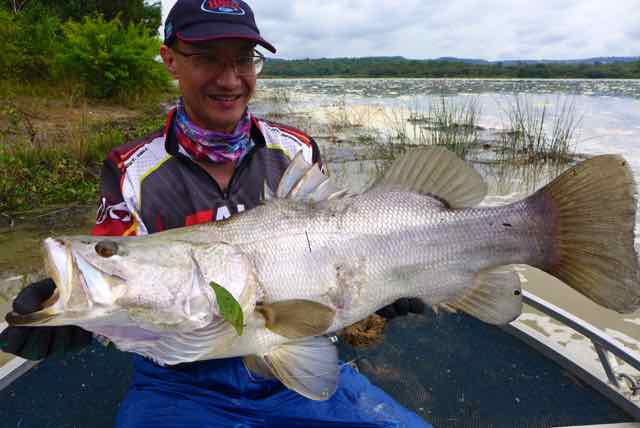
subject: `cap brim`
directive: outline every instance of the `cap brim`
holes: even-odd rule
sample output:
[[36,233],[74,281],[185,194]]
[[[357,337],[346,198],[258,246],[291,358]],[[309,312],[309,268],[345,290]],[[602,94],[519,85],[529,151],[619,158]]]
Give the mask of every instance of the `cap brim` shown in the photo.
[[176,37],[180,40],[186,43],[195,43],[215,40],[228,39],[240,39],[253,41],[273,53],[276,53],[276,48],[271,44],[262,38],[259,34],[248,27],[235,24],[227,24],[217,23],[213,29],[211,23],[203,23],[190,26],[190,27],[184,31],[177,32]]

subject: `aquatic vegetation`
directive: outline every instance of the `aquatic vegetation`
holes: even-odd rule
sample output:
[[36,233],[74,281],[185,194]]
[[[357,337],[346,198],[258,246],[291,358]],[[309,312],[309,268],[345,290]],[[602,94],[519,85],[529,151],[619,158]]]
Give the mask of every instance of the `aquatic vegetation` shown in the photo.
[[465,158],[471,146],[477,142],[478,133],[481,129],[477,124],[480,113],[480,107],[476,98],[471,97],[463,103],[457,102],[450,98],[442,96],[432,99],[426,110],[416,103],[408,111],[398,108],[390,110],[387,115],[387,126],[391,132],[389,136],[392,143],[412,146],[417,145],[434,145],[443,146],[457,154],[461,158]]
[[338,132],[356,128],[371,127],[372,123],[372,117],[377,107],[368,105],[360,106],[347,103],[346,97],[342,96],[326,114],[329,129],[333,132]]
[[567,97],[558,97],[551,107],[546,102],[542,105],[534,105],[527,96],[519,94],[513,96],[510,102],[503,108],[508,122],[507,131],[501,134],[499,140],[504,158],[513,162],[527,162],[553,160],[558,161],[568,161],[571,157],[575,134],[581,123],[581,116],[577,113],[574,99]]
[[288,116],[293,112],[293,108],[291,104],[292,96],[289,90],[282,88],[275,88],[271,89],[265,89],[257,93],[252,103],[258,103],[265,108],[264,117],[271,120],[277,120]]

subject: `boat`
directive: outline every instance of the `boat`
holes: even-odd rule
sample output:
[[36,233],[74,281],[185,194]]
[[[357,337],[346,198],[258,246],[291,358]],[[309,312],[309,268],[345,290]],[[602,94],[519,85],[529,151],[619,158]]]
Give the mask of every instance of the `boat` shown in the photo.
[[[522,291],[526,309],[521,317],[508,325],[500,327],[488,325],[462,314],[429,313],[401,317],[388,324],[385,342],[362,349],[354,349],[342,342],[338,343],[343,361],[361,370],[369,379],[438,428],[479,427],[506,428],[579,427],[640,428],[640,355],[593,325],[527,291]],[[79,353],[53,357],[41,362],[33,362],[14,357],[0,366],[0,411],[3,427],[112,427],[119,403],[126,392],[132,374],[131,355],[95,343]],[[555,335],[542,331],[537,324],[551,321],[564,328],[552,327],[552,332],[571,328],[572,345],[568,346],[566,334]]]

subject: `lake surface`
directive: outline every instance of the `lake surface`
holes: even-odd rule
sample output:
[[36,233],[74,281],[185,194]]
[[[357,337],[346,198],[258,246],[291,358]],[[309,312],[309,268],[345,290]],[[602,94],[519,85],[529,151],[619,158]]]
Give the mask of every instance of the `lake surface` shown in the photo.
[[505,111],[517,95],[534,107],[545,106],[551,111],[568,101],[574,102],[576,115],[582,121],[574,142],[576,151],[589,154],[616,153],[625,154],[640,171],[640,80],[610,80],[472,79],[277,79],[259,81],[259,89],[270,91],[284,91],[290,95],[292,110],[312,112],[333,107],[339,104],[377,106],[415,111],[427,108],[442,96],[453,102],[464,105],[471,99],[481,106],[481,114],[477,124],[487,128],[504,129],[507,123]]

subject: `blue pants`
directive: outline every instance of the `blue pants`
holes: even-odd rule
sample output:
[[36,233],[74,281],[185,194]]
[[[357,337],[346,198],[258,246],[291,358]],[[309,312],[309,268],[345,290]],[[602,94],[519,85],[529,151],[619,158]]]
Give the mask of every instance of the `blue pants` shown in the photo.
[[339,385],[335,394],[328,401],[312,401],[290,390],[275,380],[261,378],[247,370],[239,358],[204,361],[163,368],[137,355],[134,359],[135,374],[132,385],[120,407],[116,424],[117,428],[212,427],[246,428],[255,427],[292,427],[296,428],[335,427],[368,428],[431,427],[418,416],[400,405],[347,364],[341,368]]

